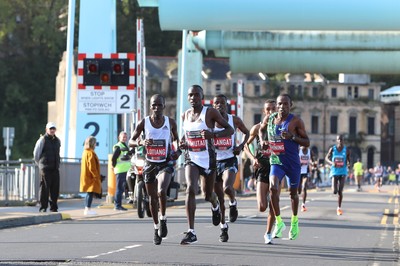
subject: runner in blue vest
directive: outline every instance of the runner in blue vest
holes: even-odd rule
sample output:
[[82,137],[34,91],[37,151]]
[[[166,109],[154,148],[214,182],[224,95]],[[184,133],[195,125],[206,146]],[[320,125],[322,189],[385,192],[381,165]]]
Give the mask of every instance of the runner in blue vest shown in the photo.
[[330,148],[327,154],[325,159],[331,166],[330,175],[332,178],[332,185],[333,193],[338,195],[338,200],[337,215],[342,215],[343,213],[341,208],[343,197],[343,190],[346,178],[348,174],[348,166],[350,163],[350,152],[344,144],[344,140],[342,135],[338,135],[336,139],[337,144]]
[[[299,201],[298,192],[298,188],[300,180],[300,172],[299,145],[307,147],[311,144],[306,132],[304,123],[301,118],[291,113],[290,110],[293,104],[290,95],[286,94],[282,94],[277,97],[276,107],[277,105],[277,112],[265,117],[260,128],[260,137],[263,141],[263,146],[269,145],[271,152],[270,161],[271,165],[270,176],[270,183],[271,201],[276,219],[275,229],[271,237],[280,238],[286,227],[280,215],[279,196],[279,186],[282,179],[287,175],[289,182],[292,211],[291,226],[289,233],[289,240],[296,240],[299,234],[298,221],[298,207]],[[268,141],[265,140],[265,131],[268,135]]]

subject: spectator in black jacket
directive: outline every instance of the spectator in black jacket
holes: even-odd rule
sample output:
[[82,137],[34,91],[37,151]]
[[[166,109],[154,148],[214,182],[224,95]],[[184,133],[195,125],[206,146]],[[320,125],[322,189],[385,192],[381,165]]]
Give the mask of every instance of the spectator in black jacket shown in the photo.
[[[58,207],[57,203],[59,195],[60,177],[59,173],[60,157],[60,149],[61,143],[59,138],[55,134],[56,130],[56,126],[52,121],[46,124],[46,133],[37,140],[33,153],[35,162],[39,166],[40,174],[40,186],[39,197],[40,205],[39,212],[46,212],[49,204],[50,203],[50,211],[53,212],[58,212]],[[49,195],[50,197],[50,201],[49,203]]]

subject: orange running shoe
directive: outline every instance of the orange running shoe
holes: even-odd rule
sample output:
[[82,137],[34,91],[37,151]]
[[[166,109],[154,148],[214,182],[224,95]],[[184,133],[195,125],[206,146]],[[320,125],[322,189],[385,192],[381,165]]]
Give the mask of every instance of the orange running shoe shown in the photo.
[[338,207],[337,210],[337,215],[339,216],[343,214],[343,210],[342,212],[341,208]]
[[306,206],[303,204],[302,203],[301,210],[302,212],[306,212],[307,210]]

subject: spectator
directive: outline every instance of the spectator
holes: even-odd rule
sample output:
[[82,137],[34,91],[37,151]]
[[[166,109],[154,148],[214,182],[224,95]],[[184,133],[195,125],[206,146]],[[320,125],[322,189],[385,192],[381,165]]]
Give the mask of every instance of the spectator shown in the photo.
[[118,138],[119,142],[114,145],[113,150],[114,150],[112,158],[112,166],[116,175],[116,193],[114,201],[114,210],[123,211],[127,211],[127,209],[122,206],[122,194],[124,193],[125,189],[126,175],[131,166],[129,154],[129,149],[126,143],[127,141],[127,132],[121,131]]
[[[39,211],[42,212],[46,212],[49,204],[50,203],[50,211],[53,212],[58,212],[58,202],[60,182],[59,166],[60,164],[60,149],[61,143],[59,138],[55,135],[56,129],[55,123],[49,122],[46,126],[46,132],[44,136],[40,136],[35,145],[33,153],[35,162],[39,166],[40,176],[41,177],[39,195],[40,206]],[[50,201],[49,203],[49,195],[50,197]]]
[[90,135],[85,141],[84,146],[84,150],[82,156],[81,164],[80,187],[80,192],[86,192],[85,201],[85,206],[84,215],[96,215],[97,213],[91,209],[91,207],[94,195],[97,194],[101,195],[101,184],[100,165],[99,160],[94,150],[96,146],[96,138]]
[[380,162],[378,162],[374,169],[374,171],[375,187],[376,187],[379,192],[382,186],[383,180],[383,174],[384,170]]
[[400,173],[400,164],[398,164],[396,169],[395,170],[396,177],[395,178],[395,183],[397,187],[398,185],[398,184]]

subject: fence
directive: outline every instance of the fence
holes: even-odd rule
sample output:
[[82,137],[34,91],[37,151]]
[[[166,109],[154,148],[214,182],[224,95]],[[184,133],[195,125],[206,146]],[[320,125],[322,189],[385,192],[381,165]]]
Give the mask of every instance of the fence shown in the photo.
[[33,161],[31,160],[20,160],[18,161],[0,161],[0,200],[9,201],[11,200],[16,201],[29,201],[33,200],[37,198],[38,185],[38,170]]
[[[38,200],[39,182],[40,184],[39,170],[33,160],[23,160],[21,159],[17,161],[0,161],[0,201],[34,201]],[[81,166],[80,159],[62,158],[60,166],[60,194],[72,194],[74,195],[79,194],[80,176],[80,168]],[[107,161],[101,161],[100,163],[101,173],[107,175]],[[107,182],[103,182],[103,191],[107,191]]]

